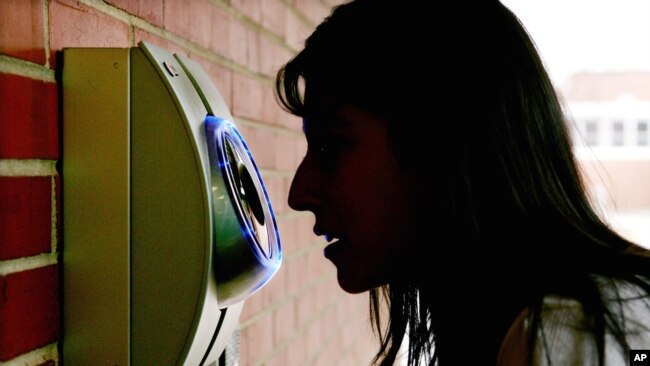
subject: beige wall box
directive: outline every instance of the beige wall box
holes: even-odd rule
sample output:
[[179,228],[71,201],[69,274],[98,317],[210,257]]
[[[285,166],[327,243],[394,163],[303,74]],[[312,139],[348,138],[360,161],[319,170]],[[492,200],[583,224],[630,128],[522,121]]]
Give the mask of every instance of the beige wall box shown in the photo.
[[63,194],[64,234],[63,265],[64,319],[63,359],[66,365],[215,365],[238,322],[245,299],[268,282],[280,267],[282,254],[273,212],[261,178],[250,153],[217,89],[197,63],[146,43],[130,49],[65,49],[63,57]]

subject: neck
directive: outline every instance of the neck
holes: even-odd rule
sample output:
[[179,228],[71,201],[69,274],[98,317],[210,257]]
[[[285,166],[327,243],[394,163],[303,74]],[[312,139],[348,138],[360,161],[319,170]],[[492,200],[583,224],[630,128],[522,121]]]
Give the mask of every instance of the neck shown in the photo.
[[532,304],[532,297],[509,286],[505,286],[489,289],[477,289],[465,286],[456,286],[461,288],[449,291],[442,295],[437,287],[428,302],[431,308],[433,330],[436,336],[436,350],[442,365],[458,363],[471,350],[471,364],[495,364],[502,343],[509,329],[515,320],[524,309]]

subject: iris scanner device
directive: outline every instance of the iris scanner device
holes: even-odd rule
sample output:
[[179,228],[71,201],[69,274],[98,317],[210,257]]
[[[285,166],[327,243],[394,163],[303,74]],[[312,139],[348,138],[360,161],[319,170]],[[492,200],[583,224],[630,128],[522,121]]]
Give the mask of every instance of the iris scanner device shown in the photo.
[[271,204],[258,168],[221,95],[198,63],[142,41],[136,48],[70,48],[63,51],[62,87],[63,123],[63,259],[64,333],[62,344],[65,363],[72,365],[215,365],[238,325],[238,319],[246,299],[266,284],[278,270],[283,259],[280,240]]

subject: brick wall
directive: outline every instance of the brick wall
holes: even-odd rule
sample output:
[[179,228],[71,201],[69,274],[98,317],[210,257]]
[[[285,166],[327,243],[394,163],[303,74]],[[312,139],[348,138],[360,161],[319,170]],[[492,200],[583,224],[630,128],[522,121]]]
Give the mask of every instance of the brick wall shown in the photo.
[[56,52],[65,47],[132,47],[142,39],[199,61],[223,94],[262,171],[277,216],[285,257],[283,267],[269,285],[248,300],[241,318],[240,365],[367,365],[375,346],[367,320],[367,295],[346,295],[337,286],[334,267],[322,257],[323,242],[312,235],[312,215],[291,211],[285,203],[291,178],[306,148],[297,119],[281,111],[274,101],[272,88],[276,69],[299,49],[305,37],[339,0],[0,0],[0,181],[0,361],[10,365],[57,365],[61,357],[58,345],[62,337],[61,308],[60,254],[65,248],[61,236],[59,187],[66,182],[57,164],[66,158],[60,154],[58,92],[55,78]]

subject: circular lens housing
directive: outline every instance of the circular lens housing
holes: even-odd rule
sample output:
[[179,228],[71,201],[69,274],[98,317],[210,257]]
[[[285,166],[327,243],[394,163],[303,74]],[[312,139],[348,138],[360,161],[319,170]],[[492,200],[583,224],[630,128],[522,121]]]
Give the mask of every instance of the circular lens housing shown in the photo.
[[233,190],[238,197],[238,202],[241,208],[242,213],[242,217],[246,222],[246,226],[250,228],[261,250],[265,253],[267,257],[271,257],[271,249],[269,245],[269,234],[265,222],[265,217],[264,208],[257,191],[256,184],[250,172],[247,168],[242,157],[235,147],[232,137],[226,134],[224,143],[227,157],[229,162],[228,166],[232,177]]
[[223,308],[245,299],[266,284],[280,267],[282,257],[279,237],[277,227],[268,195],[252,156],[243,138],[232,123],[224,119],[208,115],[205,122],[207,147],[209,152],[211,189],[214,251],[213,259],[215,270],[219,306]]

